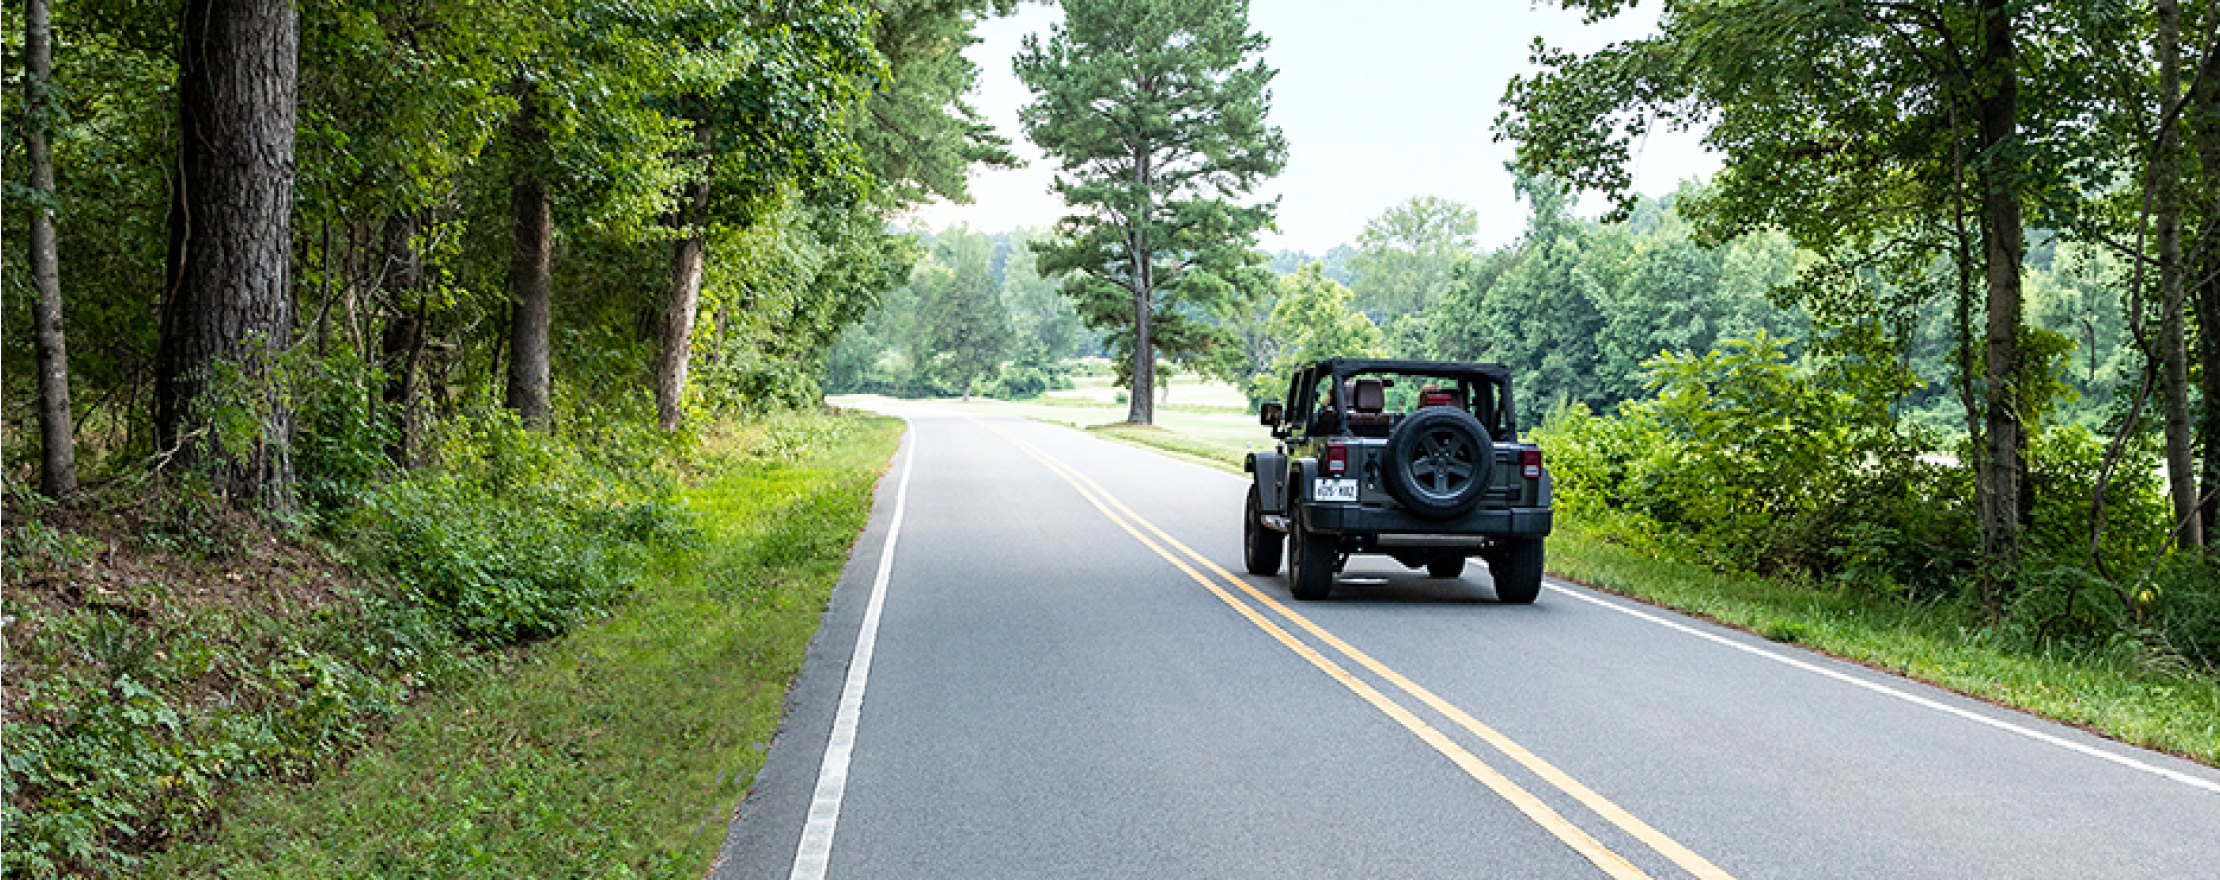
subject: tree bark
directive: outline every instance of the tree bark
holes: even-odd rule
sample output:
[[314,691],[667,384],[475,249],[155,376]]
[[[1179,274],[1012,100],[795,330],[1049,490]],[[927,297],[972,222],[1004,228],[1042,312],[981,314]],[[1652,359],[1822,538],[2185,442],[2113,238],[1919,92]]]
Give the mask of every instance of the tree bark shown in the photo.
[[512,301],[506,403],[527,427],[541,429],[548,427],[550,384],[553,217],[540,160],[546,134],[540,120],[539,100],[535,87],[526,86],[512,128],[517,163],[512,171],[511,196],[513,238],[509,279]]
[[[1985,164],[1977,176],[1983,190],[1982,219],[1987,287],[1987,313],[1984,362],[1987,391],[1985,411],[1987,454],[1978,477],[1986,487],[1981,513],[1985,562],[1981,582],[1985,610],[1993,617],[2001,614],[2019,559],[2023,481],[2022,451],[2026,438],[2019,408],[2020,354],[2018,340],[2022,310],[2021,264],[2024,256],[2018,168]],[[2009,145],[2017,136],[2018,91],[2014,29],[2009,0],[1982,0],[1983,36],[1980,72],[1989,85],[1976,97],[1980,157],[2009,154]]]
[[2209,539],[2220,526],[2220,46],[2205,46],[2201,74],[2194,78],[2185,128],[2193,142],[2199,159],[2197,175],[2188,178],[2205,220],[2192,242],[2193,294],[2198,330],[2202,409],[2199,434],[2203,452],[2201,484],[2206,497],[2201,512],[2203,533]]
[[385,290],[386,314],[380,341],[380,363],[386,377],[382,393],[383,417],[393,425],[396,434],[386,450],[388,458],[401,467],[413,466],[419,442],[419,369],[424,339],[425,313],[428,299],[421,255],[415,244],[420,222],[414,214],[403,213],[390,216],[385,223],[383,286]]
[[56,227],[51,206],[55,195],[54,169],[46,132],[50,105],[48,92],[52,76],[48,0],[26,0],[26,63],[29,75],[23,128],[30,184],[38,202],[33,208],[29,232],[30,269],[37,296],[34,308],[35,343],[39,393],[38,410],[43,448],[40,490],[50,498],[65,498],[77,490],[73,419],[59,277]]
[[1154,297],[1153,259],[1148,233],[1154,198],[1147,151],[1142,150],[1135,153],[1134,179],[1138,205],[1128,239],[1128,249],[1131,260],[1130,280],[1133,285],[1135,316],[1134,352],[1130,378],[1128,424],[1153,425],[1154,393],[1154,363],[1152,329]]
[[[2185,327],[2186,287],[2181,241],[2181,207],[2177,193],[2180,174],[2177,115],[2163,119],[2150,166],[2161,294],[2159,353],[2161,361],[2161,391],[2168,489],[2175,523],[2184,523],[2177,536],[2181,547],[2202,547],[2203,541],[2197,510],[2197,495],[2192,430],[2188,400],[2189,384]],[[2178,0],[2160,0],[2156,5],[2158,21],[2157,50],[2159,58],[2161,107],[2172,107],[2180,100],[2181,88]]]
[[[180,146],[170,217],[169,290],[162,307],[157,365],[156,426],[159,443],[182,465],[208,467],[217,491],[230,498],[254,498],[276,510],[292,509],[291,412],[279,363],[292,342],[293,306],[290,284],[290,229],[298,75],[298,18],[291,0],[188,0],[183,5],[179,80]],[[244,406],[257,415],[255,437],[241,437],[213,429],[215,411]]]
[[706,215],[710,188],[709,163],[713,132],[708,122],[696,121],[695,130],[700,175],[688,183],[671,225],[681,233],[674,245],[670,274],[670,287],[661,327],[661,354],[657,370],[656,392],[659,427],[668,432],[678,427],[690,360],[691,337],[697,314],[705,253]]

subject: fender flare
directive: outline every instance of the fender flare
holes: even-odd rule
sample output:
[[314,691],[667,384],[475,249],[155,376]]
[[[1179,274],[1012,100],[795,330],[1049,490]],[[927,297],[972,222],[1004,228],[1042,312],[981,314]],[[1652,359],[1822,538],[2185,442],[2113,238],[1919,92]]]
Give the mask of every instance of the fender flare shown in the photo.
[[1286,466],[1284,453],[1275,450],[1267,451],[1251,451],[1245,456],[1243,470],[1253,475],[1252,483],[1258,493],[1261,513],[1276,515],[1285,513],[1285,498]]

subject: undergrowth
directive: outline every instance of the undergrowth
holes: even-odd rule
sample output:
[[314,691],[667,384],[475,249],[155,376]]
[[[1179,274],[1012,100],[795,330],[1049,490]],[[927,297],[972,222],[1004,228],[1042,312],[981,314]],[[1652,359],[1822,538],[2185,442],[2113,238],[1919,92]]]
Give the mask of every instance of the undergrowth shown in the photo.
[[11,877],[140,876],[145,856],[204,832],[239,786],[307,781],[344,763],[421,696],[488,674],[512,646],[557,635],[607,612],[645,574],[649,553],[694,544],[699,531],[678,507],[671,469],[654,464],[669,448],[653,443],[583,444],[524,430],[498,411],[455,419],[435,442],[430,466],[406,472],[378,463],[376,433],[316,432],[317,411],[304,413],[303,471],[323,475],[303,493],[312,504],[298,521],[266,521],[238,512],[210,496],[192,474],[120,473],[63,509],[17,486],[10,489],[5,522],[4,776],[0,776],[0,873]]
[[689,464],[690,483],[671,503],[698,524],[704,539],[657,548],[633,592],[604,618],[489,668],[475,680],[415,708],[343,771],[306,786],[256,786],[235,800],[219,835],[177,848],[149,865],[163,876],[331,878],[702,877],[776,730],[788,683],[796,674],[851,544],[869,516],[874,486],[901,434],[899,421],[790,413],[711,432]]

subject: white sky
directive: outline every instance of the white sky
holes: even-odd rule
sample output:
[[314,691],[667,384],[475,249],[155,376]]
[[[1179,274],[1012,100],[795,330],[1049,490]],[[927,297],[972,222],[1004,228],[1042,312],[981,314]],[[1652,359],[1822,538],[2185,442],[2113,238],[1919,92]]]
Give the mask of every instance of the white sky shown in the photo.
[[[1591,27],[1547,0],[1251,0],[1250,26],[1272,40],[1263,58],[1277,70],[1268,120],[1281,127],[1290,144],[1287,168],[1259,191],[1262,198],[1280,195],[1279,233],[1264,232],[1258,244],[1265,251],[1302,250],[1318,256],[1339,243],[1353,243],[1366,221],[1410,197],[1429,195],[1460,201],[1478,210],[1481,247],[1508,245],[1522,230],[1526,214],[1502,165],[1513,157],[1511,144],[1493,142],[1492,126],[1510,77],[1534,71],[1528,48],[1537,35],[1554,47],[1586,52],[1655,31],[1656,0]],[[973,104],[1008,139],[1028,167],[974,173],[971,205],[933,204],[917,209],[910,218],[936,229],[962,223],[984,233],[1054,223],[1064,208],[1049,189],[1054,167],[1021,135],[1016,110],[1031,98],[1012,72],[1010,61],[1025,33],[1043,34],[1063,18],[1060,8],[1028,4],[1015,16],[983,22],[967,55],[983,70]],[[1658,132],[1637,147],[1634,189],[1654,196],[1669,193],[1685,178],[1708,177],[1719,168],[1719,157],[1700,148],[1697,135]],[[1582,213],[1600,213],[1602,200],[1583,200]]]

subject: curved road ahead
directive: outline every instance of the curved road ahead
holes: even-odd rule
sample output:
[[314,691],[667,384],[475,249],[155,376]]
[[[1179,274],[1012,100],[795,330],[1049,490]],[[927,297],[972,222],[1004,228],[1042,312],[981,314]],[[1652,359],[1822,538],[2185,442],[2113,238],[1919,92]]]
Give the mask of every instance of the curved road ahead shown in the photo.
[[1328,602],[1294,603],[1281,580],[1240,573],[1239,520],[1246,484],[1238,476],[1040,423],[905,405],[910,426],[791,697],[788,717],[711,873],[714,878],[1680,878],[2187,878],[2220,876],[2220,772],[1553,580],[1534,606],[1495,605],[1483,565],[1445,582],[1366,556],[1352,561]]

